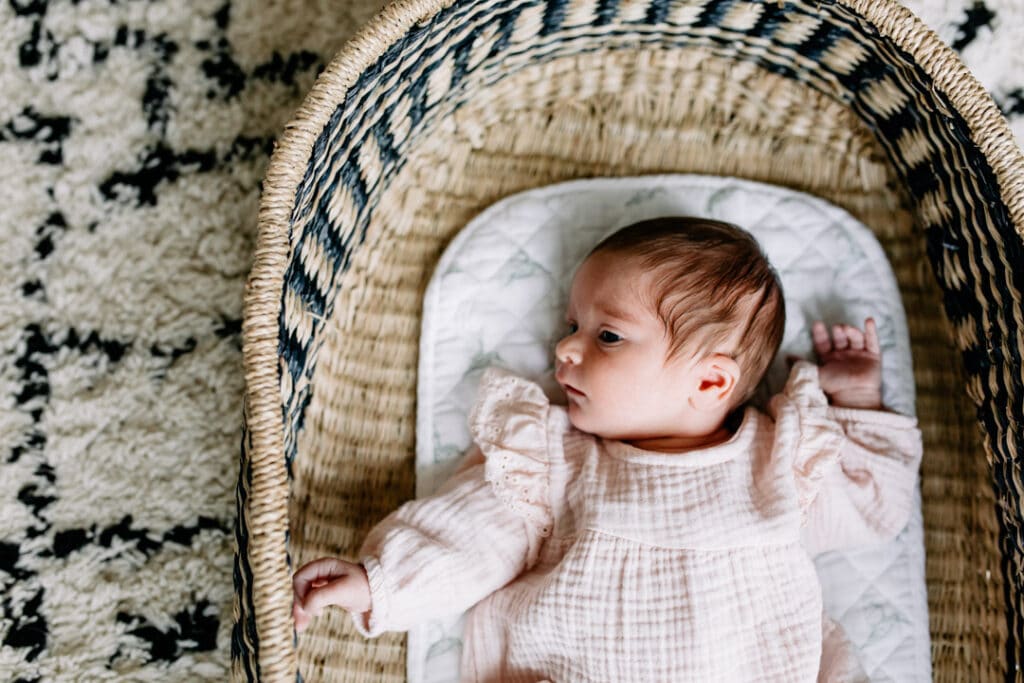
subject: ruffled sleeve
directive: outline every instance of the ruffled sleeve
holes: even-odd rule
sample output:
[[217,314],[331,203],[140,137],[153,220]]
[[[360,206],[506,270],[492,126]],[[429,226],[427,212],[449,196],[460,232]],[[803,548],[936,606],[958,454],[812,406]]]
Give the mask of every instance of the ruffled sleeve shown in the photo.
[[371,529],[359,553],[370,584],[372,610],[353,616],[356,629],[368,637],[387,631],[404,631],[432,616],[461,613],[533,566],[537,558],[542,537],[551,531],[551,508],[547,501],[548,483],[545,429],[549,403],[539,386],[505,373],[490,370],[484,375],[477,403],[470,416],[470,428],[485,458],[481,463],[472,452],[452,477],[432,496],[407,502]]
[[816,497],[826,474],[836,466],[843,437],[841,426],[828,417],[828,401],[818,382],[818,367],[806,361],[799,361],[793,366],[783,392],[770,400],[769,411],[775,421],[776,437],[776,452],[786,453],[792,457],[792,472],[800,508],[804,513]]
[[553,520],[550,496],[547,423],[550,409],[550,402],[539,385],[500,369],[490,368],[481,377],[477,401],[469,416],[469,431],[485,457],[484,476],[491,485],[496,496],[511,510],[522,517],[543,537],[550,536]]
[[904,528],[910,515],[922,451],[921,435],[915,418],[887,411],[830,406],[818,380],[818,367],[811,363],[800,361],[794,365],[783,393],[771,399],[770,410],[776,421],[776,446],[786,446],[793,454],[792,473],[803,518],[803,540],[811,554],[844,547],[852,547],[889,540]]

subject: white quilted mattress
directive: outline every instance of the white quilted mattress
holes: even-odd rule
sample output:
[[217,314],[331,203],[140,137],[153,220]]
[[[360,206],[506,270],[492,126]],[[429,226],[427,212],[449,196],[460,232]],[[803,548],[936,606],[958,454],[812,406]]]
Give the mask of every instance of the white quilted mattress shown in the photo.
[[[782,278],[788,317],[781,350],[765,381],[764,391],[777,392],[785,381],[787,353],[812,358],[809,325],[815,319],[861,325],[868,314],[877,320],[883,357],[883,399],[888,407],[914,415],[914,385],[905,316],[894,277],[882,249],[868,229],[844,211],[816,197],[773,186],[730,178],[675,175],[583,180],[541,188],[504,199],[475,218],[447,248],[428,287],[424,304],[419,375],[417,430],[417,496],[434,492],[471,442],[465,422],[483,368],[496,364],[540,382],[558,400],[552,373],[553,344],[563,331],[563,311],[573,271],[592,246],[612,230],[637,220],[672,214],[702,215],[737,223],[755,235]],[[929,681],[931,676],[920,494],[907,528],[892,543],[852,552],[832,552],[817,559],[827,612],[843,625],[872,681]],[[461,615],[442,615],[408,633],[408,678],[411,683],[457,682],[461,644]]]

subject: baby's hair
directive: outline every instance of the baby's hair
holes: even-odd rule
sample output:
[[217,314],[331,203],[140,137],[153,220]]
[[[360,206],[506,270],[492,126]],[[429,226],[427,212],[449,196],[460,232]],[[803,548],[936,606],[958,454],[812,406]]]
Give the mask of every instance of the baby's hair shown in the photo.
[[[736,225],[712,219],[692,217],[662,217],[634,223],[620,229],[599,243],[590,253],[607,252],[638,259],[641,266],[653,274],[652,304],[671,338],[669,357],[675,357],[686,349],[697,359],[711,353],[722,353],[733,358],[740,367],[741,375],[732,405],[745,402],[752,394],[780,348],[785,326],[785,306],[782,288],[777,274],[754,237]],[[742,331],[734,348],[721,348],[734,336],[737,329]]]

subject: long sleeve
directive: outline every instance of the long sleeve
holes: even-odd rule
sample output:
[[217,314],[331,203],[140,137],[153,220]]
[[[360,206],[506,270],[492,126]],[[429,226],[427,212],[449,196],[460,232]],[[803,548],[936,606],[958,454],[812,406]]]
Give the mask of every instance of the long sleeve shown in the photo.
[[547,440],[548,400],[538,385],[494,368],[482,376],[477,401],[469,417],[469,429],[478,448],[435,497],[408,502],[373,529],[363,544],[361,559],[370,583],[372,608],[368,615],[355,615],[357,628],[368,637],[390,630],[404,630],[432,615],[461,613],[535,564],[541,541],[551,533],[551,517]]
[[817,495],[805,514],[804,543],[813,555],[831,550],[880,542],[892,539],[905,527],[909,519],[922,451],[921,435],[915,418],[895,413],[836,407],[829,407],[827,416],[841,426],[844,436],[840,443],[838,462],[826,472]]
[[490,483],[484,479],[482,464],[465,469],[449,480],[439,494],[429,498],[408,502],[376,526],[364,541],[360,554],[370,582],[372,610],[366,615],[353,615],[358,629],[366,636],[375,636],[386,631],[403,631],[431,616],[462,612],[507,583],[527,568],[528,550],[532,543],[530,526],[496,497]]
[[818,383],[817,365],[802,362],[795,365],[784,393],[772,400],[772,410],[777,422],[777,430],[788,430],[797,435],[793,471],[804,515],[803,542],[812,555],[840,548],[877,543],[893,538],[905,527],[910,513],[922,451],[921,435],[915,418],[890,412],[830,406]]

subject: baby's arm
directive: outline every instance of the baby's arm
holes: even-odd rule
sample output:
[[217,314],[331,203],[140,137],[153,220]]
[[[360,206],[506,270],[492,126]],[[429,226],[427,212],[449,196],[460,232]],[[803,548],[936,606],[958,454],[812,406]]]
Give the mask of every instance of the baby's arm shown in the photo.
[[[813,345],[819,360],[818,381],[830,404],[824,416],[837,435],[833,442],[836,456],[832,465],[820,467],[820,475],[804,478],[818,490],[812,502],[805,510],[804,541],[812,553],[879,542],[892,538],[903,529],[910,514],[921,451],[921,437],[915,418],[886,411],[881,402],[881,358],[876,326],[873,318],[866,318],[863,332],[851,325],[833,325],[831,338],[825,325],[817,320],[812,327]],[[818,459],[816,454],[806,454],[801,462],[812,464]],[[809,431],[815,427],[812,420],[805,426]]]
[[496,497],[490,483],[484,480],[482,463],[460,469],[436,496],[408,502],[372,529],[361,547],[359,564],[326,557],[304,566],[294,576],[296,629],[301,629],[327,605],[339,606],[353,614],[360,631],[372,637],[386,631],[403,631],[432,616],[460,613],[510,581],[527,568],[529,551],[538,541],[535,530]]
[[[302,632],[313,617],[318,616],[326,606],[336,606],[355,614],[364,614],[371,610],[371,591],[366,571],[363,565],[331,557],[324,557],[305,564],[293,576],[294,601],[293,614],[296,630]],[[479,448],[473,447],[456,470],[456,475],[484,462]]]

